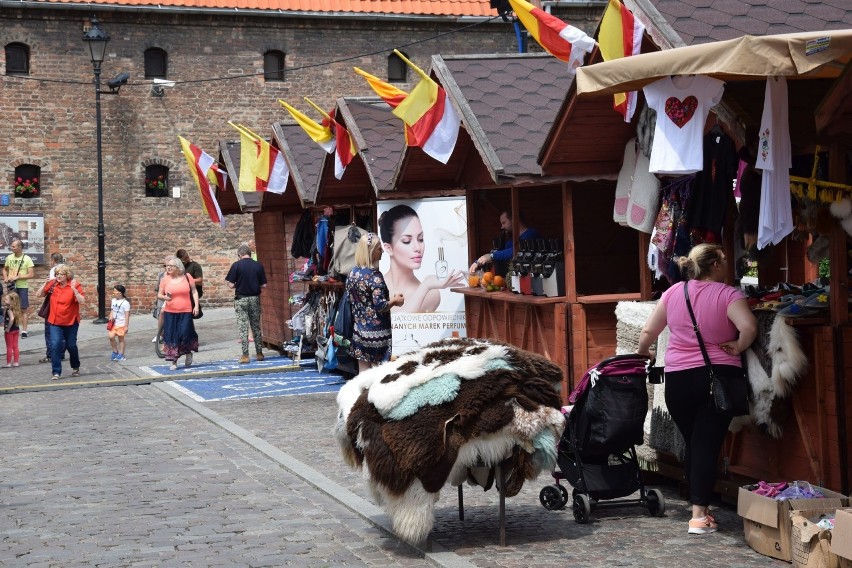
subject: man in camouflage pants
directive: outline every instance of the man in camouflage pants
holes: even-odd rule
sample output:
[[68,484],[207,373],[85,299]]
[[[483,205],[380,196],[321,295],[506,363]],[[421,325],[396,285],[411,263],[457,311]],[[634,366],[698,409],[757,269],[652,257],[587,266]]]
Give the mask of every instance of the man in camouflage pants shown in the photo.
[[237,252],[239,260],[232,264],[226,278],[227,285],[235,291],[235,311],[241,339],[242,355],[239,361],[240,365],[249,363],[249,350],[248,331],[250,326],[253,333],[258,361],[263,361],[260,321],[260,297],[261,289],[266,287],[267,282],[263,266],[251,258],[251,249],[246,245],[240,245]]

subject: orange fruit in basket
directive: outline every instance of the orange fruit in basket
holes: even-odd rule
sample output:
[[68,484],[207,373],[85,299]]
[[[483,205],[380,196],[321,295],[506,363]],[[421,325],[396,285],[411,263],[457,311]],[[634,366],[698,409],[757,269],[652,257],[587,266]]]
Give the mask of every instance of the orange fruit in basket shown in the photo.
[[499,289],[500,289],[504,286],[505,282],[503,277],[499,275],[495,275],[493,279],[493,285]]
[[493,273],[489,271],[490,272],[485,272],[482,276],[482,280],[487,284],[492,283],[492,282],[494,278],[494,274]]
[[472,276],[469,276],[468,281],[470,287],[478,287],[479,285],[479,276],[474,275],[470,275]]

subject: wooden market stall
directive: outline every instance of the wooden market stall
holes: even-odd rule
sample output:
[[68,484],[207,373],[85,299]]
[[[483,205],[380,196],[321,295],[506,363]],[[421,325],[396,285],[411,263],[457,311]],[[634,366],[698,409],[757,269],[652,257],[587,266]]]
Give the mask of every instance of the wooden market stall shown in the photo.
[[[544,176],[537,158],[571,83],[560,62],[546,55],[521,54],[517,55],[433,56],[431,71],[434,79],[445,89],[464,124],[450,161],[443,167],[416,148],[407,148],[394,183],[394,192],[415,195],[415,191],[462,188],[467,198],[469,251],[472,259],[492,249],[492,241],[499,232],[498,218],[502,211],[509,211],[548,238],[559,240],[565,256],[564,268],[565,294],[554,297],[515,294],[510,291],[488,292],[479,287],[453,289],[464,296],[468,336],[502,340],[550,358],[565,369],[562,392],[566,400],[574,377],[583,374],[586,362],[609,354],[614,348],[614,321],[602,324],[613,329],[611,342],[601,330],[600,303],[614,302],[612,294],[639,287],[636,268],[640,262],[636,235],[622,227],[595,225],[595,219],[608,205],[607,193],[612,194],[615,176],[606,172],[611,181],[595,181],[589,170],[579,169]],[[583,314],[592,316],[572,318],[572,310],[582,297],[588,297]],[[619,121],[600,111],[598,115],[617,126]],[[517,230],[511,237],[515,251],[519,249]],[[638,293],[620,295],[624,298],[638,298]]]
[[[852,30],[759,37],[745,37],[730,41],[672,49],[591,66],[577,72],[578,101],[639,88],[663,76],[687,74],[708,75],[727,81],[723,101],[716,109],[719,123],[739,145],[747,142],[746,133],[757,132],[761,120],[767,74],[782,75],[788,78],[790,131],[794,154],[816,160],[820,154],[827,153],[827,181],[836,183],[828,200],[850,196],[849,130],[844,118],[849,110],[850,85],[847,66],[852,55]],[[797,333],[810,365],[789,399],[778,402],[788,404],[788,415],[782,420],[783,434],[776,438],[749,427],[729,436],[720,465],[717,488],[729,497],[735,497],[736,487],[746,480],[783,480],[804,479],[843,493],[849,493],[850,451],[848,433],[851,425],[846,407],[852,403],[849,381],[852,376],[852,330],[849,325],[848,282],[849,237],[836,219],[827,231],[829,240],[830,286],[830,308],[821,317],[785,318]],[[803,242],[788,236],[763,257],[759,266],[759,284],[770,288],[779,282],[802,283],[816,277],[816,267],[807,260],[806,249],[812,240]],[[813,186],[813,195],[796,198],[810,200],[810,207],[828,207],[819,200],[820,182],[805,175],[802,187]],[[820,43],[820,49],[811,49],[814,41]],[[732,247],[728,233],[728,250]]]
[[[264,266],[268,281],[267,288],[261,296],[262,317],[261,326],[264,343],[269,347],[279,349],[282,343],[291,338],[285,323],[289,318],[290,276],[292,270],[292,264],[289,254],[287,224],[295,225],[304,206],[312,201],[315,190],[318,170],[314,172],[311,167],[314,162],[304,159],[297,159],[287,145],[283,133],[287,130],[297,141],[300,133],[309,140],[298,125],[274,124],[272,144],[283,152],[290,168],[290,176],[286,190],[282,195],[264,192],[241,192],[234,189],[238,187],[240,160],[240,142],[220,141],[220,159],[227,167],[229,174],[227,188],[217,190],[217,199],[224,214],[252,213],[254,221],[254,235],[258,258]],[[300,158],[308,158],[312,155],[311,148],[307,148]],[[317,147],[313,154],[317,159],[323,151]],[[276,314],[289,314],[285,319]]]

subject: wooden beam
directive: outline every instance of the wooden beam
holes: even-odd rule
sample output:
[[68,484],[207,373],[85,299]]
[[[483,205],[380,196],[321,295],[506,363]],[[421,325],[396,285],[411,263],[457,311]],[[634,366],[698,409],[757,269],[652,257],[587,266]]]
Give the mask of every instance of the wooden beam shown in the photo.
[[638,231],[639,236],[638,241],[639,254],[640,294],[641,301],[647,301],[651,300],[653,281],[651,273],[646,261],[650,244],[650,235],[642,231]]
[[575,250],[572,194],[573,188],[567,183],[562,183],[562,190],[563,232],[563,243],[565,276],[564,280],[565,284],[566,298],[568,302],[573,303],[577,301],[576,280],[576,263]]
[[[831,324],[837,326],[849,323],[848,288],[847,234],[838,221],[834,222],[831,229],[829,254],[830,262],[830,296],[829,303]],[[833,143],[829,150],[829,181],[841,183],[846,183],[846,154],[841,144]]]

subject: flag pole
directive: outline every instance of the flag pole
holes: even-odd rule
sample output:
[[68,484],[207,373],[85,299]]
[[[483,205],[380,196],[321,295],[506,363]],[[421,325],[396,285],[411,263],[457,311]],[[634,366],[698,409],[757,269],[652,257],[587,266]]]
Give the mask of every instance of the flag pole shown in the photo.
[[335,122],[330,115],[307,97],[304,97],[304,100],[320,113],[322,114],[324,118],[328,119],[331,122]]
[[411,61],[403,54],[398,50],[394,48],[394,53],[397,55],[408,65],[425,80],[431,80],[431,78],[421,69]]

